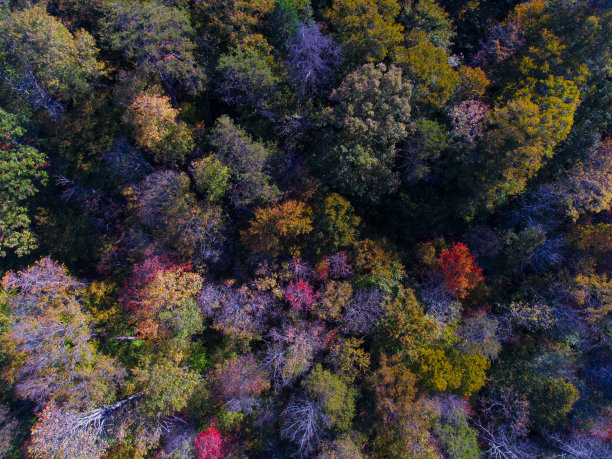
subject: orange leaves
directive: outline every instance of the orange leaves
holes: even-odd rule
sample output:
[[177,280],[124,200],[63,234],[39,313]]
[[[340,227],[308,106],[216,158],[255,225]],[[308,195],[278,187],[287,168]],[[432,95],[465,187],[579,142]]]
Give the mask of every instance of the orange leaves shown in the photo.
[[439,257],[440,266],[446,287],[455,295],[461,299],[465,298],[471,290],[475,288],[479,282],[484,281],[482,270],[476,263],[467,246],[462,243],[456,243],[449,249],[444,249]]

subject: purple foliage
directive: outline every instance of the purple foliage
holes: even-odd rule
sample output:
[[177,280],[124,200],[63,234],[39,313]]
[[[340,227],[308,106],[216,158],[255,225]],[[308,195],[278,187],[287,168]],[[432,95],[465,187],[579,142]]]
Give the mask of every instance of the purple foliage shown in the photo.
[[350,334],[358,334],[365,335],[369,333],[374,325],[380,320],[384,313],[382,305],[384,294],[381,290],[375,289],[362,289],[355,292],[351,300],[346,307],[345,315],[343,319],[343,332]]
[[341,48],[330,38],[322,34],[316,24],[307,24],[300,23],[295,34],[289,44],[289,56],[286,63],[291,77],[297,86],[302,96],[319,94],[325,90],[333,80],[334,74],[342,63],[342,55]]

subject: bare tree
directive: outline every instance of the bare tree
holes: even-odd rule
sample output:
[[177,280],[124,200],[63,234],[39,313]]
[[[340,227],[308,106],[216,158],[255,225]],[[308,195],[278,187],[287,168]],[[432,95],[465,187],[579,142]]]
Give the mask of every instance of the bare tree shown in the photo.
[[309,398],[303,397],[293,397],[286,406],[281,415],[282,419],[281,436],[291,441],[297,446],[299,455],[303,456],[313,452],[322,443],[322,431],[329,426],[329,422],[322,412],[318,404]]
[[384,291],[377,289],[360,289],[355,291],[352,298],[346,307],[345,313],[342,321],[343,327],[342,331],[349,334],[364,335],[368,334],[376,323],[382,318],[384,311],[382,304],[384,297]]
[[312,364],[315,353],[321,349],[323,344],[322,337],[324,330],[322,326],[308,324],[301,327],[293,325],[286,325],[280,329],[272,329],[266,341],[267,346],[264,355],[264,364],[269,370],[273,381],[277,390],[290,384],[293,380],[307,371]]
[[300,94],[304,96],[319,94],[329,87],[333,80],[335,72],[342,65],[342,52],[340,47],[330,38],[322,34],[315,23],[309,24],[300,23],[293,37],[288,46],[289,56],[287,60],[290,76],[297,87]]

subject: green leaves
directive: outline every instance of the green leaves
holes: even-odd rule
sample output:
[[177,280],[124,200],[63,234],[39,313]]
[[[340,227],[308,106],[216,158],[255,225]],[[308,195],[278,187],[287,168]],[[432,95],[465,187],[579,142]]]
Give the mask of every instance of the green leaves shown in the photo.
[[46,183],[47,173],[42,169],[46,166],[45,156],[32,147],[21,143],[21,137],[26,131],[17,123],[17,117],[0,108],[0,257],[6,256],[8,248],[12,250],[19,256],[29,253],[36,245],[35,237],[30,228],[30,217],[26,201],[37,193],[37,183]]

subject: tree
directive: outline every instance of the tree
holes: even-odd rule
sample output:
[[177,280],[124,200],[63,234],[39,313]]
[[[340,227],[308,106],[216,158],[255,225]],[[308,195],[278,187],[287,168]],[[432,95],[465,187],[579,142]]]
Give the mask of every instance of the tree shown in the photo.
[[6,378],[13,384],[18,395],[32,401],[41,407],[54,400],[60,402],[65,406],[78,409],[87,409],[107,399],[115,391],[115,385],[124,379],[126,373],[115,360],[100,353],[92,340],[93,319],[84,306],[85,287],[70,276],[65,268],[47,257],[22,272],[7,274],[2,281],[3,288],[9,292],[9,326],[3,331],[2,338],[5,350],[14,363],[7,370]]
[[293,380],[308,371],[314,358],[315,353],[322,348],[322,339],[323,327],[316,325],[310,325],[298,324],[297,326],[291,325],[286,325],[281,329],[272,329],[266,342],[266,348],[264,356],[264,364],[270,372],[273,381],[277,389],[283,388],[290,384]]
[[341,279],[349,277],[353,273],[348,254],[345,252],[338,252],[334,254],[327,257],[325,261],[328,267],[327,268],[329,276],[333,279]]
[[413,32],[409,40],[413,45],[399,51],[396,60],[403,70],[406,77],[414,83],[413,98],[413,105],[423,113],[433,110],[438,110],[445,106],[460,83],[459,76],[449,63],[449,56],[447,52],[437,47],[427,39],[423,32]]
[[374,395],[377,433],[373,443],[374,451],[377,456],[388,457],[415,457],[430,458],[439,457],[433,446],[429,430],[433,422],[433,407],[431,403],[422,397],[417,398],[416,381],[415,375],[395,357],[389,358],[383,353],[380,357],[379,367],[370,378],[370,383],[374,391]]
[[245,286],[237,287],[218,287],[207,283],[199,294],[198,301],[204,315],[213,318],[213,327],[232,337],[243,340],[251,340],[260,337],[265,328],[267,319],[275,305],[275,299],[269,293],[250,289]]
[[464,322],[459,328],[456,333],[458,337],[464,340],[464,349],[468,352],[479,352],[493,360],[498,354],[501,348],[497,334],[497,330],[499,326],[498,321],[482,313],[469,316],[465,318]]
[[19,432],[19,423],[17,419],[6,406],[0,404],[0,455],[8,457],[14,447],[12,443],[14,442]]
[[218,202],[223,199],[229,189],[229,182],[231,175],[229,168],[222,163],[215,155],[211,155],[191,163],[191,169],[196,189],[201,193],[205,194],[210,202]]
[[331,280],[326,283],[324,288],[318,292],[318,300],[312,307],[312,312],[319,318],[332,321],[339,318],[341,311],[350,300],[351,298],[353,289],[349,282],[335,281]]
[[313,370],[303,379],[302,386],[308,395],[310,397],[320,405],[322,413],[328,420],[330,427],[340,430],[348,430],[350,426],[355,413],[355,404],[356,390],[348,385],[338,376],[324,369],[318,363]]
[[355,210],[349,201],[338,194],[334,193],[325,197],[323,201],[316,209],[314,215],[314,236],[317,249],[329,253],[337,252],[344,248],[350,247],[357,241],[359,232],[360,218],[354,214]]
[[138,408],[149,418],[159,418],[171,415],[175,412],[184,408],[197,388],[201,383],[201,377],[198,373],[180,366],[175,362],[167,358],[158,356],[153,363],[149,358],[144,360],[139,367],[133,370],[136,384],[141,390],[143,397]]
[[480,282],[484,281],[481,268],[476,263],[467,246],[462,243],[456,243],[449,249],[444,249],[441,253],[439,257],[440,268],[444,279],[445,285],[450,291],[460,299],[465,298]]
[[27,199],[35,195],[38,191],[35,184],[39,183],[46,184],[48,174],[42,169],[47,165],[45,155],[20,140],[26,131],[18,123],[17,117],[0,108],[0,200],[2,204],[0,208],[0,257],[6,256],[9,249],[14,251],[19,256],[27,254],[36,247],[36,239],[30,228],[30,218],[25,203]]
[[537,429],[553,428],[560,426],[580,396],[577,388],[564,376],[568,376],[568,362],[559,352],[535,349],[518,348],[495,366],[490,377],[498,388],[511,388],[520,395],[524,395],[529,403],[529,420]]
[[248,107],[254,110],[259,114],[273,121],[275,117],[273,110],[274,97],[277,90],[278,79],[274,74],[270,60],[263,56],[255,49],[245,46],[239,46],[222,55],[219,59],[216,69],[218,76],[217,90],[222,101],[230,105],[242,107]]
[[472,150],[476,148],[477,142],[484,134],[485,123],[488,117],[489,107],[481,101],[475,100],[466,100],[454,106],[450,109],[449,114],[454,133],[466,146],[468,149]]
[[297,281],[291,281],[284,291],[284,296],[291,306],[292,310],[297,313],[301,313],[308,312],[316,301],[316,295],[311,285],[299,278]]
[[304,97],[315,95],[322,95],[334,81],[335,74],[341,65],[343,60],[341,48],[330,38],[322,34],[317,24],[310,24],[298,23],[295,33],[288,44],[288,57],[285,64],[289,71],[289,75],[294,85],[298,90],[298,94]]
[[220,459],[223,457],[222,450],[222,438],[219,432],[215,428],[213,425],[205,431],[198,434],[195,440],[195,451],[197,459]]
[[383,60],[401,43],[403,27],[395,21],[400,12],[400,4],[395,0],[384,0],[380,1],[368,0],[334,0],[330,12],[330,21],[335,28],[338,39],[344,48],[345,54],[350,64],[354,65],[365,62],[379,62]]
[[471,428],[468,423],[465,414],[462,414],[452,421],[444,423],[437,431],[437,435],[443,444],[443,448],[449,458],[456,459],[462,458],[477,459],[482,455],[478,443],[478,435],[477,431]]
[[47,14],[43,7],[35,5],[22,10],[16,10],[0,20],[0,38],[3,86],[8,90],[6,94],[12,94],[16,109],[22,109],[21,102],[29,103],[35,110],[44,109],[54,122],[58,120],[66,104],[74,99],[91,91],[91,84],[102,75],[103,65],[96,59],[97,53],[94,38],[82,29],[73,34],[56,18]]
[[361,289],[354,291],[351,300],[347,303],[342,321],[343,325],[343,331],[348,334],[367,335],[381,318],[384,314],[383,304],[384,296],[383,291],[376,289]]
[[203,261],[214,260],[219,256],[219,252],[224,239],[222,235],[223,219],[220,207],[213,206],[203,209],[198,205],[194,195],[189,189],[189,179],[186,174],[172,171],[158,171],[148,176],[139,184],[127,191],[127,195],[131,200],[131,205],[142,224],[151,229],[154,235],[170,247],[174,248],[184,257]]
[[243,412],[248,413],[252,410],[258,396],[270,388],[270,382],[265,370],[258,363],[252,354],[247,354],[234,357],[215,368],[212,378],[211,391],[213,399],[218,403],[223,403],[225,408],[229,411],[234,412]]
[[561,77],[551,76],[544,80],[530,80],[530,86],[517,91],[514,98],[492,110],[490,120],[492,127],[484,137],[483,141],[487,152],[483,171],[487,176],[484,200],[490,209],[512,196],[523,192],[527,185],[527,181],[539,171],[545,158],[549,158],[553,155],[555,146],[567,137],[573,124],[575,110],[578,105],[580,92],[574,83]]
[[396,249],[389,244],[385,239],[377,241],[368,239],[357,242],[354,253],[354,267],[355,273],[359,275],[357,281],[360,287],[370,287],[382,290],[389,293],[394,289],[400,286],[401,281],[405,276],[404,268],[401,263]]
[[413,184],[427,177],[441,154],[446,148],[449,142],[445,131],[439,123],[425,119],[419,119],[414,121],[413,126],[413,132],[409,135],[399,153],[398,157],[401,161],[401,165],[404,170],[403,175],[404,180],[409,184]]
[[97,459],[103,456],[109,446],[107,441],[102,440],[92,425],[81,426],[79,417],[75,412],[61,410],[53,403],[49,403],[39,415],[36,423],[33,427],[31,433],[31,439],[27,447],[28,455],[36,459],[55,458],[69,459],[78,457],[90,459]]
[[102,35],[108,47],[114,51],[120,51],[126,61],[130,62],[147,75],[155,75],[159,79],[176,105],[175,86],[183,87],[194,93],[202,89],[206,79],[204,72],[197,62],[194,55],[196,47],[194,42],[195,32],[191,25],[188,12],[181,8],[165,6],[157,2],[149,1],[138,2],[128,1],[116,1],[108,4],[101,26]]
[[190,154],[194,147],[193,135],[184,123],[176,120],[179,111],[171,106],[169,98],[153,93],[141,93],[132,100],[123,118],[134,128],[134,138],[139,146],[150,152],[154,161],[165,164],[180,164],[184,162],[186,156]]
[[297,29],[299,23],[298,12],[294,5],[289,0],[277,0],[274,9],[270,17],[270,33],[271,43],[279,52],[285,52],[290,38],[293,36]]
[[402,9],[399,17],[399,21],[406,31],[416,30],[425,32],[429,40],[437,47],[446,50],[450,48],[454,34],[454,27],[448,13],[434,0],[405,0],[400,2]]
[[402,290],[392,302],[388,305],[386,313],[380,325],[378,332],[380,336],[377,337],[380,344],[385,351],[391,353],[397,353],[409,362],[417,361],[422,350],[430,344],[436,333],[436,325],[431,318],[425,315],[412,290]]
[[355,338],[340,338],[336,343],[331,346],[330,352],[328,357],[328,361],[338,375],[348,384],[352,384],[358,377],[362,377],[366,375],[370,367],[370,355],[365,350],[359,347],[363,345],[363,339]]
[[358,433],[353,431],[340,435],[333,441],[328,441],[324,442],[322,450],[318,457],[321,459],[365,459],[364,450],[365,438]]
[[288,403],[281,414],[281,436],[291,441],[297,446],[299,454],[305,455],[311,453],[321,444],[323,431],[329,424],[327,418],[322,414],[320,406],[313,400],[306,398],[301,398],[293,397]]
[[403,79],[401,69],[392,66],[365,64],[346,76],[339,88],[332,92],[331,100],[336,103],[328,118],[336,132],[323,132],[316,145],[312,164],[329,183],[339,188],[342,192],[370,202],[377,202],[381,196],[393,191],[398,184],[397,174],[393,169],[396,151],[395,145],[407,137],[410,111],[411,84]]
[[251,251],[274,256],[286,254],[299,255],[304,237],[312,231],[312,210],[301,202],[290,200],[277,206],[265,208],[260,208],[255,211],[255,218],[251,222],[250,227],[241,233],[242,240]]
[[215,52],[219,47],[223,47],[229,44],[233,46],[245,41],[248,37],[261,32],[263,22],[265,17],[274,10],[275,1],[272,0],[195,0],[195,11],[202,16],[201,23],[207,34],[206,38],[209,43],[210,51]]
[[233,204],[238,207],[246,207],[255,203],[266,203],[275,200],[279,193],[269,174],[270,161],[273,153],[269,147],[260,142],[254,140],[247,132],[237,125],[228,117],[224,115],[218,118],[209,138],[211,145],[217,150],[219,161],[229,169],[231,189],[230,198]]
[[174,264],[162,258],[153,256],[134,266],[131,277],[127,281],[120,294],[119,300],[123,307],[131,312],[136,323],[137,335],[145,339],[155,340],[164,345],[170,345],[180,350],[187,347],[192,335],[201,330],[203,325],[200,311],[196,304],[196,296],[202,287],[202,279],[197,273],[189,272],[188,267]]
[[612,202],[612,138],[608,137],[600,142],[595,148],[589,149],[581,160],[569,171],[568,176],[561,184],[565,192],[561,195],[566,204],[568,213],[575,221],[580,214],[587,212],[598,213],[605,210],[609,210]]

